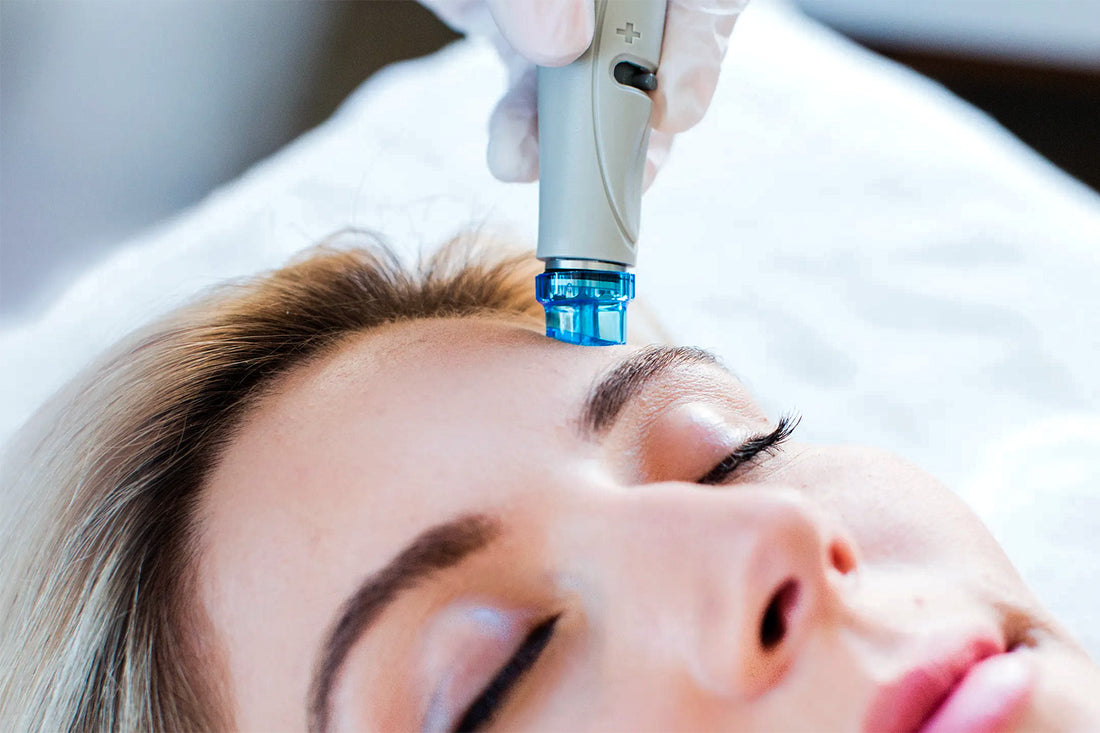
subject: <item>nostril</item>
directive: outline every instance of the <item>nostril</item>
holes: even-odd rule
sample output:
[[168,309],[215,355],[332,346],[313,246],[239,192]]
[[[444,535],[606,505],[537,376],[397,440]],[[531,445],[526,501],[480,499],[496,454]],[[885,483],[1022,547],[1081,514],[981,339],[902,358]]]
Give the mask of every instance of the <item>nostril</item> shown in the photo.
[[760,641],[764,651],[770,651],[782,642],[788,631],[789,624],[800,595],[800,587],[798,581],[792,578],[782,583],[773,595],[763,615],[760,628]]

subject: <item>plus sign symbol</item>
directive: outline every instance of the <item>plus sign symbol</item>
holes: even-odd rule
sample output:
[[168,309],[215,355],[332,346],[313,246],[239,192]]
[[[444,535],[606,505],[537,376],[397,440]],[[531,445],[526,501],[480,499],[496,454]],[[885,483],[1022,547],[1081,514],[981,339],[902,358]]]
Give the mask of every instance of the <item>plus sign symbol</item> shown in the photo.
[[631,44],[637,39],[641,37],[641,33],[636,31],[633,22],[627,22],[623,28],[616,29],[616,33],[622,35],[626,43]]

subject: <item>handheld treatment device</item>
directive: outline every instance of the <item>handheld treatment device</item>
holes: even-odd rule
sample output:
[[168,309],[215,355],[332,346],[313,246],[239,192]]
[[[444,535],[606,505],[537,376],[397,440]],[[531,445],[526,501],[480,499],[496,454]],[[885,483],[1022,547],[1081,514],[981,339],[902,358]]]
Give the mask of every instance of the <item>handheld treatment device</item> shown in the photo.
[[634,297],[634,276],[626,270],[635,263],[652,102],[648,94],[657,88],[656,74],[664,30],[666,0],[595,0],[595,30],[591,46],[578,60],[561,68],[538,68],[539,184],[539,226],[537,256],[546,263],[546,271],[536,277],[536,296],[545,309],[547,335],[565,342],[584,345],[625,344],[627,303]]

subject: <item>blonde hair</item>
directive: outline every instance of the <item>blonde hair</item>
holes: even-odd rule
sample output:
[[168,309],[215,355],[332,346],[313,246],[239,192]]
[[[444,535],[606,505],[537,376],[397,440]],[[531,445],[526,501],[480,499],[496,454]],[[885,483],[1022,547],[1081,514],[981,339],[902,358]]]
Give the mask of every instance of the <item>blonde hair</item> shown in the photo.
[[541,320],[542,312],[533,295],[532,279],[538,263],[529,256],[488,259],[467,242],[455,241],[414,271],[406,268],[383,246],[345,250],[326,247],[270,275],[223,287],[137,333],[77,379],[36,417],[9,451],[3,486],[4,495],[21,499],[6,535],[0,593],[0,654],[5,670],[0,685],[0,727],[4,730],[208,730],[232,726],[214,672],[222,668],[206,622],[194,603],[194,513],[205,478],[243,415],[274,377],[327,351],[351,335],[394,321],[489,313],[516,314]]

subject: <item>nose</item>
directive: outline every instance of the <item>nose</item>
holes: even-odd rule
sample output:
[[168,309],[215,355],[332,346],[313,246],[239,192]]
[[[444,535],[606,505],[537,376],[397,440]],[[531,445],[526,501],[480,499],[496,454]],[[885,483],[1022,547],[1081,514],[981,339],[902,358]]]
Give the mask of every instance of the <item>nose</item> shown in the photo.
[[709,696],[754,698],[780,684],[816,629],[826,628],[837,612],[843,578],[856,570],[855,547],[823,513],[794,490],[745,486],[722,490],[702,489],[696,485],[671,483],[647,486],[617,498],[594,518],[599,528],[586,561],[592,583],[607,590],[602,596],[609,655],[620,665],[635,657],[635,668],[689,676],[692,688]]
[[[756,697],[777,685],[797,660],[814,631],[825,629],[837,615],[837,602],[842,578],[856,570],[855,550],[849,541],[803,498],[794,492],[778,493],[770,487],[762,496],[748,497],[739,530],[748,533],[736,562],[740,566],[728,602],[735,627],[726,631],[740,640],[730,659],[717,652],[701,657],[709,663],[708,685],[715,689],[726,688],[743,697]],[[724,619],[714,618],[714,627],[719,634]]]

